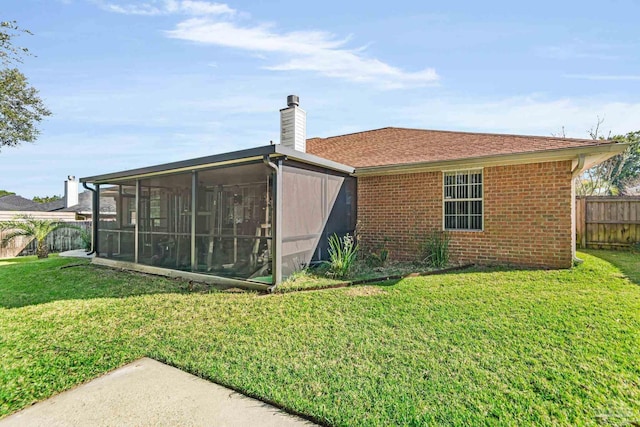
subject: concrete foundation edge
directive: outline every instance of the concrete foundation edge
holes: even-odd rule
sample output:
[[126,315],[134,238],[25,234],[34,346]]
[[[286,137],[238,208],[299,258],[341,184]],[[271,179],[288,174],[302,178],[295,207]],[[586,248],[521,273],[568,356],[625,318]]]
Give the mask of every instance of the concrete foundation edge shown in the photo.
[[92,264],[142,273],[167,277],[172,278],[177,278],[194,281],[227,288],[236,287],[244,289],[262,291],[268,291],[270,285],[241,280],[203,274],[170,269],[133,263],[134,262],[120,261],[96,257],[92,259]]

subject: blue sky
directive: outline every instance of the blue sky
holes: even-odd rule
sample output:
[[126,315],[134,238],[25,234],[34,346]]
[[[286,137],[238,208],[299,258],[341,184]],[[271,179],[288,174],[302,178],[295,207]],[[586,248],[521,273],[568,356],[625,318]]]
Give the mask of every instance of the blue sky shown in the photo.
[[66,175],[87,176],[268,144],[279,139],[279,112],[288,94],[297,93],[308,116],[308,136],[328,136],[389,126],[471,131],[549,135],[559,133],[563,126],[568,137],[588,137],[587,131],[603,116],[603,130],[617,134],[640,129],[640,1],[576,2],[453,1],[449,2],[245,1],[213,2],[189,0],[128,1],[110,0],[3,0],[0,20],[15,20],[35,35],[19,37],[15,43],[29,48],[37,57],[27,58],[21,67],[54,114],[42,124],[39,142],[0,150],[0,187],[25,196],[61,194]]

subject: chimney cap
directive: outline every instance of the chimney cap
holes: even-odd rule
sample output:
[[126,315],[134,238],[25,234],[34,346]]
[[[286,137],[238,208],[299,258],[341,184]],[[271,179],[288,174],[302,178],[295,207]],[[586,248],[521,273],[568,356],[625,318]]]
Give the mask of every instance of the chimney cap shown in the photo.
[[75,176],[74,175],[70,175],[67,177],[69,181],[73,181],[75,180]]
[[288,107],[289,107],[299,106],[299,96],[295,95],[291,95],[287,96],[287,103]]

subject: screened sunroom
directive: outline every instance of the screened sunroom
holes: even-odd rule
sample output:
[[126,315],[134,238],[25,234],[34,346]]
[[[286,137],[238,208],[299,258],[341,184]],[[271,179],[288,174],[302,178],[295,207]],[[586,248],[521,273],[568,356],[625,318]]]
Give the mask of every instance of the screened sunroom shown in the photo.
[[[290,274],[314,262],[327,258],[328,237],[334,233],[341,235],[354,232],[356,221],[356,180],[351,175],[354,169],[280,145],[270,145],[257,148],[122,172],[82,178],[84,185],[93,184],[94,204],[99,203],[100,196],[111,196],[116,200],[117,218],[94,215],[94,246],[96,263],[154,273],[198,279],[226,285],[266,289],[278,284]],[[100,212],[99,206],[94,206],[94,212]]]

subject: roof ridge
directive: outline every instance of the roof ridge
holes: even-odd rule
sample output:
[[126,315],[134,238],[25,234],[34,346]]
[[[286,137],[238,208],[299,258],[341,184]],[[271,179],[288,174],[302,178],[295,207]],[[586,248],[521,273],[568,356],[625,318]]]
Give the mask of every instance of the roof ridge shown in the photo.
[[307,140],[314,139],[318,139],[325,140],[325,139],[341,137],[347,136],[364,133],[374,132],[383,130],[388,129],[403,129],[401,128],[397,128],[388,126],[386,127],[379,128],[375,129],[372,129],[361,131],[352,132],[338,135],[335,135],[327,137],[317,137],[307,138]]
[[587,142],[594,143],[604,143],[613,141],[608,139],[604,140],[597,140],[585,138],[576,138],[535,135],[528,135],[505,133],[479,132],[428,129],[386,126],[386,127],[354,132],[326,137],[316,137],[308,138],[308,140],[314,139],[325,140],[333,138],[339,138],[354,135],[380,131],[388,129],[406,130],[454,134],[477,135],[498,136],[507,137],[532,138],[554,140],[566,140]]

